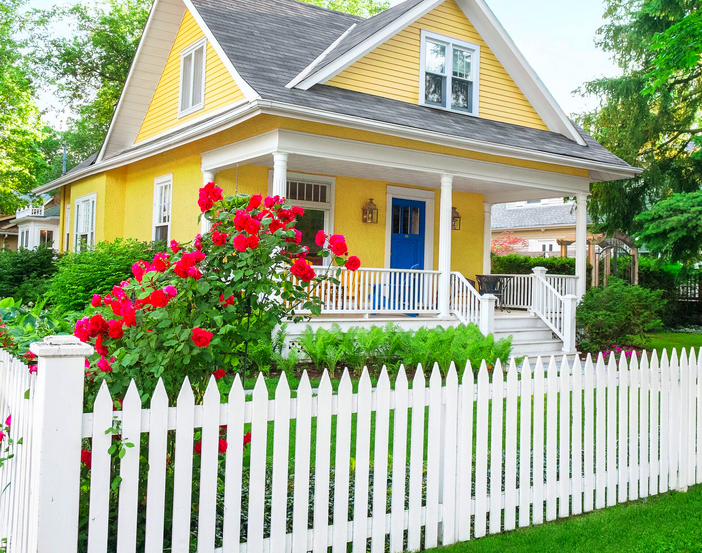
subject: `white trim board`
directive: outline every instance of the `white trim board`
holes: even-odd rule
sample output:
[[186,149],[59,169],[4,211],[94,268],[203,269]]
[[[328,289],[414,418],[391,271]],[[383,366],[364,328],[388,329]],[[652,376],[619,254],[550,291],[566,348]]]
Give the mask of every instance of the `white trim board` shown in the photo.
[[384,263],[386,268],[390,268],[391,246],[392,234],[391,230],[392,216],[392,199],[397,198],[422,201],[425,201],[425,237],[424,260],[424,270],[434,270],[434,230],[435,192],[425,190],[388,185],[386,193],[386,201],[385,258]]

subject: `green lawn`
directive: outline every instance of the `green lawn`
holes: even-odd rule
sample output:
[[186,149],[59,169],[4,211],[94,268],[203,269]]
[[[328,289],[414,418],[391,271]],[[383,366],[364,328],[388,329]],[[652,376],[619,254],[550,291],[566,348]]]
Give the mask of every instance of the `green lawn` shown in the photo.
[[670,333],[649,334],[649,345],[648,343],[645,350],[657,350],[660,355],[665,348],[670,356],[672,349],[677,349],[679,354],[682,348],[686,348],[689,352],[690,347],[699,350],[702,346],[702,334]]
[[487,537],[477,540],[434,550],[435,553],[579,553],[583,552],[612,553],[655,553],[702,552],[702,525],[699,520],[702,509],[702,485],[698,485],[683,493],[672,492],[644,500],[609,508],[600,511],[545,524],[540,526]]

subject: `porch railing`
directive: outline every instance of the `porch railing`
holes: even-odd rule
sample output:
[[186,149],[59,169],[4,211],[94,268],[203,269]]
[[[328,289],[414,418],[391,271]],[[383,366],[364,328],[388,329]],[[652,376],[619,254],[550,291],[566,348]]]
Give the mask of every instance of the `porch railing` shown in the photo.
[[451,287],[450,304],[451,312],[464,324],[473,323],[480,326],[481,320],[481,303],[484,299],[470,283],[465,279],[461,273],[453,271],[451,275]]
[[[506,274],[504,275],[493,275],[498,276],[510,277],[505,282],[502,299],[504,307],[511,309],[532,309],[533,297],[533,274]],[[546,274],[543,278],[562,296],[576,294],[577,277],[572,275],[550,275]]]
[[[548,326],[564,343],[564,351],[568,353],[575,351],[575,313],[577,297],[571,294],[562,295],[546,278],[546,269],[538,267],[531,276],[533,289],[532,298],[532,311],[544,321]],[[565,280],[557,280],[555,284],[565,283]]]

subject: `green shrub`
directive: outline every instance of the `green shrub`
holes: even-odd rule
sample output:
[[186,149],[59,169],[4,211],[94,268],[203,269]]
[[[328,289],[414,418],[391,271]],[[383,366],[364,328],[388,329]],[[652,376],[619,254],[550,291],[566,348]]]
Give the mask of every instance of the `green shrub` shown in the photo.
[[614,344],[621,346],[636,346],[645,344],[646,334],[659,330],[663,327],[661,318],[667,303],[662,297],[664,291],[652,291],[640,286],[633,286],[624,281],[613,277],[607,287],[590,289],[577,310],[577,323],[583,349],[587,351],[599,351]]
[[17,251],[0,251],[0,297],[13,297],[27,301],[35,301],[47,290],[50,279],[57,269],[56,259],[57,253],[48,246],[41,246],[35,250],[21,249]]
[[575,259],[555,257],[549,258],[524,256],[516,254],[505,255],[503,256],[492,254],[492,274],[528,274],[533,272],[533,268],[538,267],[545,267],[550,274],[569,275],[575,275]]
[[163,244],[152,244],[130,240],[118,240],[112,243],[104,242],[96,244],[94,249],[66,255],[58,261],[58,271],[53,278],[47,294],[50,302],[60,308],[70,311],[84,309],[94,294],[103,295],[111,291],[113,286],[132,277],[131,266],[140,259],[150,261],[158,251],[163,251]]

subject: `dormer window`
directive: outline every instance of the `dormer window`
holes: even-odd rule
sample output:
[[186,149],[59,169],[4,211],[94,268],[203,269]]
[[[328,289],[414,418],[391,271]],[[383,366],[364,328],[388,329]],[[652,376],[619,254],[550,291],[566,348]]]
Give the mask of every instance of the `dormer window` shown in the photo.
[[479,45],[468,43],[437,34],[422,31],[421,40],[421,49],[420,104],[427,106],[473,115],[478,115],[478,85],[480,50]]
[[204,105],[205,79],[206,45],[206,39],[202,39],[182,51],[181,56],[180,87],[179,110],[179,118],[201,109]]

